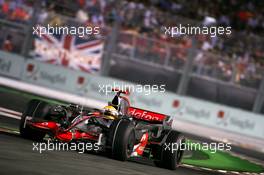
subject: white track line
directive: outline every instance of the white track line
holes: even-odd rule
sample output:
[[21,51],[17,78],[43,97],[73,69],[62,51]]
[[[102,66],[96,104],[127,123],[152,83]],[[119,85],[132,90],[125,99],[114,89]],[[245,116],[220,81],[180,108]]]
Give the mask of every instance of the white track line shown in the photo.
[[0,111],[0,115],[7,117],[16,119],[20,120],[22,118],[19,116],[15,115],[3,112]]
[[6,108],[0,107],[0,115],[7,117],[16,119],[20,120],[21,118],[22,113],[12,110]]
[[23,115],[22,114],[22,113],[12,110],[6,108],[0,107],[0,112],[2,112],[14,115],[19,116]]

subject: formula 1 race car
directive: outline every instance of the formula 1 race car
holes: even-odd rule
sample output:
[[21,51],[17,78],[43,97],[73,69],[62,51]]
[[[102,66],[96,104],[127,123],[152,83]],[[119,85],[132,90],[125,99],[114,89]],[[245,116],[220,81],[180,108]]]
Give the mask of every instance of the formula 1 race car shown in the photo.
[[[20,124],[20,133],[22,137],[36,141],[41,141],[47,134],[50,139],[61,142],[84,142],[97,144],[99,149],[95,152],[101,152],[108,153],[112,158],[124,161],[131,157],[145,157],[153,160],[156,166],[174,170],[179,166],[184,152],[181,148],[185,141],[184,136],[180,133],[171,129],[172,119],[170,116],[137,108],[131,107],[128,99],[123,94],[129,95],[125,91],[115,90],[116,94],[112,101],[107,106],[102,109],[90,109],[77,105],[52,105],[40,100],[31,100],[23,113]],[[172,149],[171,145],[178,146]]]

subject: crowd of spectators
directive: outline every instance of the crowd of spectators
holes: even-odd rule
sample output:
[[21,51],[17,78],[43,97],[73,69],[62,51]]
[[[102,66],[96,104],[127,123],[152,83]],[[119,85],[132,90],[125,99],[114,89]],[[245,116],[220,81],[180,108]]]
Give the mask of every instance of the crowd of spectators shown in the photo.
[[[137,45],[136,53],[145,58],[154,56],[154,58],[149,60],[165,64],[166,49],[165,45],[173,45],[176,49],[170,49],[171,61],[176,63],[171,65],[184,64],[187,55],[186,51],[190,47],[191,37],[187,36],[181,36],[172,38],[164,34],[163,27],[168,26],[177,26],[182,23],[185,24],[202,25],[207,17],[214,19],[214,25],[225,26],[232,26],[232,34],[227,36],[221,36],[211,37],[200,35],[196,37],[198,45],[198,53],[195,59],[196,63],[205,67],[210,67],[210,70],[215,69],[220,70],[226,79],[231,79],[234,71],[236,72],[235,80],[239,82],[249,76],[259,79],[258,68],[264,66],[264,31],[264,1],[254,0],[250,1],[232,0],[194,0],[190,2],[182,0],[154,0],[142,1],[136,0],[132,1],[122,0],[118,1],[112,0],[42,0],[39,8],[38,17],[38,23],[61,24],[64,22],[60,15],[65,16],[85,25],[95,25],[103,27],[111,26],[115,18],[120,21],[122,30],[129,33],[133,36],[141,35],[141,38]],[[26,23],[32,17],[34,0],[0,0],[0,17],[21,23]],[[207,74],[204,68],[198,68],[194,70],[200,74]],[[154,44],[152,50],[148,44],[148,49],[141,49],[146,47],[147,40]],[[161,60],[155,61],[156,54]],[[154,53],[146,54],[146,51]]]
[[[247,1],[249,2],[235,0],[225,1],[196,0],[191,2],[178,0],[174,1],[161,1],[155,0],[150,4],[146,5],[141,2],[125,1],[122,4],[122,9],[120,14],[122,23],[124,28],[130,29],[150,38],[155,38],[160,41],[165,41],[177,45],[178,49],[175,57],[171,57],[176,63],[181,65],[185,60],[187,54],[183,52],[190,46],[188,45],[190,38],[186,37],[182,37],[172,38],[165,35],[161,30],[162,26],[177,26],[181,24],[203,25],[207,16],[215,20],[214,25],[219,26],[232,26],[232,34],[219,37],[197,36],[199,53],[195,59],[195,63],[200,65],[210,71],[198,71],[199,73],[216,72],[212,69],[220,70],[223,79],[230,80],[232,79],[239,83],[248,80],[256,84],[255,81],[260,81],[262,73],[259,68],[263,68],[264,64],[264,36],[263,38],[264,20],[263,11],[264,5],[264,1]],[[164,49],[160,49],[162,53]],[[235,71],[235,76],[232,75]]]
[[207,16],[215,18],[217,23],[221,25],[228,26],[232,26],[235,30],[250,33],[254,33],[263,35],[264,23],[264,10],[263,12],[264,5],[264,1],[254,0],[249,1],[241,0],[213,0],[215,1],[207,0],[194,0],[190,2],[182,0],[177,0],[165,1],[159,0],[156,4],[166,11],[170,11],[171,13],[193,19],[199,20],[203,20]]
[[33,6],[32,8],[33,3],[31,1],[19,0],[14,1],[8,0],[0,0],[0,17],[1,19],[5,19],[16,22],[21,23],[27,23],[30,19],[32,15],[33,11]]

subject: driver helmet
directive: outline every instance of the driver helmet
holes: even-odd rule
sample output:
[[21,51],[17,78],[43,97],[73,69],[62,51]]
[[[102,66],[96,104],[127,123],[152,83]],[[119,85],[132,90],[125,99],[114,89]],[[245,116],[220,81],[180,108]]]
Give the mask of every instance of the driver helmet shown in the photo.
[[116,108],[112,106],[106,106],[103,108],[104,118],[112,120],[116,119],[118,116],[118,112]]

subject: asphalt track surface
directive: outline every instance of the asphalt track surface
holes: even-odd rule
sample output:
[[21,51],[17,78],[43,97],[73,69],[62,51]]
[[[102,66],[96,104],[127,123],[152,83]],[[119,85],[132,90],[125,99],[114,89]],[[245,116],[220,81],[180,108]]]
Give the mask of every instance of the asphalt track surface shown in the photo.
[[101,175],[99,174],[120,175],[149,175],[147,174],[155,175],[159,175],[163,174],[170,175],[182,175],[191,174],[204,175],[209,173],[196,170],[185,168],[179,168],[178,170],[174,171],[167,170],[155,167],[150,161],[132,161],[122,162],[110,159],[101,155],[85,154],[78,153],[74,151],[48,151],[41,153],[32,150],[32,141],[26,140],[14,135],[10,134],[3,134],[3,132],[0,136],[0,149],[0,175],[9,174],[17,174],[22,175],[37,174],[41,175],[50,174],[48,175],[57,174],[72,174],[94,174]]

